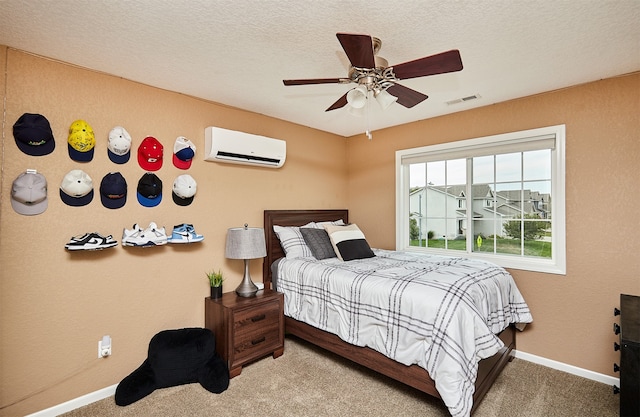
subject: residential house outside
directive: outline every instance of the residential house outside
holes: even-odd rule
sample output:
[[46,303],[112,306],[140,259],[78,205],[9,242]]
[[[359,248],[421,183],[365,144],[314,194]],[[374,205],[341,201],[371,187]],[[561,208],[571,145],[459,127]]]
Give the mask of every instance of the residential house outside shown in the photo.
[[[504,237],[506,222],[524,218],[533,218],[545,220],[551,220],[550,205],[550,195],[527,189],[521,190],[516,189],[496,191],[486,184],[471,185],[472,218],[474,222],[474,238],[480,237]],[[429,238],[453,240],[466,238],[468,229],[467,200],[467,185],[439,186],[428,184],[423,187],[415,187],[410,194],[410,205],[411,219],[415,219],[418,231],[417,240],[424,246],[423,242]]]

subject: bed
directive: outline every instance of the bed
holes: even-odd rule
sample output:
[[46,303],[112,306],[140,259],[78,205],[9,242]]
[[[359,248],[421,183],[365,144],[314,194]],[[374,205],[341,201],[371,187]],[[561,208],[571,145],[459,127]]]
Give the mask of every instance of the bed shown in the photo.
[[[285,315],[285,332],[293,335],[421,391],[432,396],[443,399],[451,414],[457,416],[466,416],[474,411],[497,377],[512,357],[515,346],[515,327],[512,323],[498,334],[501,346],[495,354],[479,361],[477,365],[477,376],[469,394],[471,398],[463,404],[452,405],[449,392],[445,400],[436,388],[436,384],[425,368],[414,363],[406,365],[388,357],[378,351],[366,346],[359,346],[346,342],[336,334],[305,323]],[[347,210],[264,210],[264,227],[266,238],[267,255],[263,265],[263,278],[266,288],[272,287],[272,264],[285,256],[279,237],[274,231],[274,226],[291,227],[306,225],[310,222],[329,222],[341,220],[347,225],[349,221]]]

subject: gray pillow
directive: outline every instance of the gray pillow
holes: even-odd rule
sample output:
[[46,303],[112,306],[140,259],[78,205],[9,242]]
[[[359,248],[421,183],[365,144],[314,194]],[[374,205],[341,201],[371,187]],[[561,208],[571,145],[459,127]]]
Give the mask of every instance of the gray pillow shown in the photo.
[[319,260],[336,257],[336,254],[330,240],[328,233],[323,229],[304,228],[300,228],[300,232],[301,232],[305,242],[310,249],[314,257]]

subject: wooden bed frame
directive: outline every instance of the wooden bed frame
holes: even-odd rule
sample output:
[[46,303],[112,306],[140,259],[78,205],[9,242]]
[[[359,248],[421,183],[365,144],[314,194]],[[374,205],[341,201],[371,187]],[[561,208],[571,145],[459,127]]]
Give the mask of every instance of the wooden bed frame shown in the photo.
[[[434,382],[426,370],[416,365],[407,366],[397,362],[368,347],[361,347],[349,344],[345,342],[337,336],[291,318],[285,316],[285,332],[291,334],[336,354],[435,397],[440,398]],[[264,225],[267,253],[263,266],[263,280],[266,288],[271,288],[271,264],[285,255],[277,236],[273,230],[273,225],[287,226],[301,226],[310,222],[334,221],[340,219],[348,224],[348,210],[264,210]],[[513,357],[515,346],[515,328],[511,326],[498,335],[506,346],[492,357],[480,361],[473,399],[472,413],[476,408],[502,370]]]

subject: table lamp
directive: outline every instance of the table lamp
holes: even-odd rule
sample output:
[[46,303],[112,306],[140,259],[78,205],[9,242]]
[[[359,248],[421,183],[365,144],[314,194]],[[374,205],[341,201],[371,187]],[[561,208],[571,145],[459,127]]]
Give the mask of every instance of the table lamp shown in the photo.
[[257,286],[252,282],[249,270],[249,263],[250,259],[262,258],[266,256],[266,249],[264,231],[262,228],[249,227],[246,223],[243,228],[232,228],[228,229],[226,243],[225,256],[229,259],[244,259],[244,275],[242,281],[235,291],[240,297],[250,297],[255,295],[258,290]]

